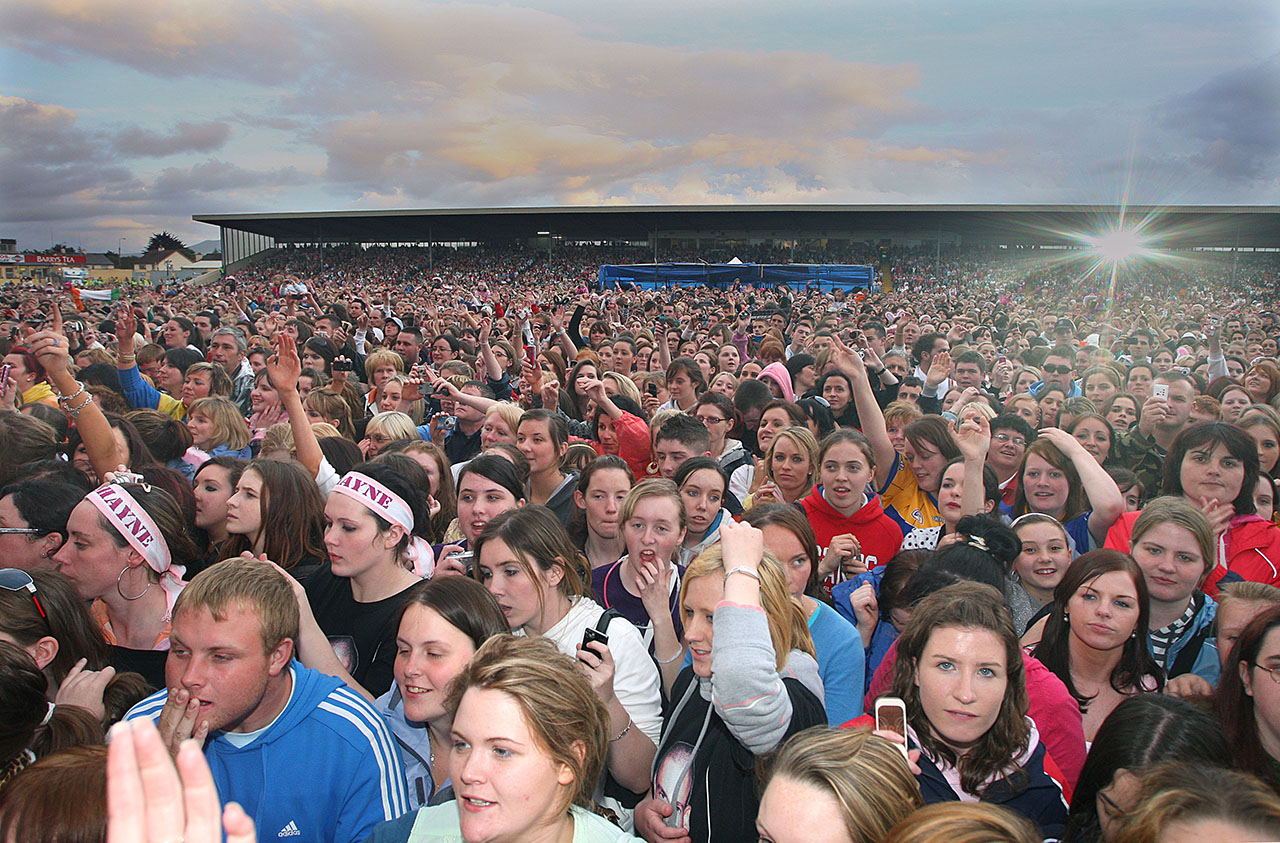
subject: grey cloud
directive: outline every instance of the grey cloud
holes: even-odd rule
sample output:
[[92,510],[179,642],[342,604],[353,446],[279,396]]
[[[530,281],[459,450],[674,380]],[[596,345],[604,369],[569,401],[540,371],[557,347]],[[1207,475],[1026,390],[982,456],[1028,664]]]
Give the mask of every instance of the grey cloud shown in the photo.
[[210,152],[223,146],[231,136],[231,126],[218,120],[201,123],[180,122],[168,133],[150,131],[137,126],[126,128],[117,135],[113,144],[116,151],[122,155],[145,157],[162,157],[185,152]]
[[1239,68],[1217,75],[1195,90],[1182,93],[1169,98],[1157,107],[1162,126],[1201,143],[1195,157],[1196,163],[1216,174],[1232,179],[1251,179],[1270,173],[1274,175],[1280,162],[1280,56],[1274,56],[1266,61]]

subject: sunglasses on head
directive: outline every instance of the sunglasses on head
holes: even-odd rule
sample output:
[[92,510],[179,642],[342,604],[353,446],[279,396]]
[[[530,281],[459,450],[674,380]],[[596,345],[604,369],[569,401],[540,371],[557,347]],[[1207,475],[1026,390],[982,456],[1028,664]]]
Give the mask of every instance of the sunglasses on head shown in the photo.
[[30,574],[20,569],[12,568],[2,568],[0,572],[0,588],[11,591],[27,591],[42,618],[48,621],[48,616],[38,596],[38,591]]

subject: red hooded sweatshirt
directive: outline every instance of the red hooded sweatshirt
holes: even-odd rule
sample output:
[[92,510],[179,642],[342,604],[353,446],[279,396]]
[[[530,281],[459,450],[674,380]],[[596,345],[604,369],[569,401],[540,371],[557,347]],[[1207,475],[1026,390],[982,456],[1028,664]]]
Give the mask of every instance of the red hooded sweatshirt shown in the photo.
[[[886,514],[876,493],[868,493],[867,503],[850,517],[845,517],[831,506],[822,495],[820,486],[816,486],[810,494],[799,502],[813,528],[820,555],[824,555],[827,547],[835,536],[851,533],[858,541],[868,570],[885,564],[896,555],[903,540],[903,534],[898,524]],[[838,570],[823,586],[828,589],[842,578]]]

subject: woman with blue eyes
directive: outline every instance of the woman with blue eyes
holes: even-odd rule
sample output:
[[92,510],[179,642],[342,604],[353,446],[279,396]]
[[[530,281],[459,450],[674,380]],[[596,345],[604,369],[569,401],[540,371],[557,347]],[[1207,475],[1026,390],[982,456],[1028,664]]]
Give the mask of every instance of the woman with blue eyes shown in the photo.
[[1077,551],[1081,553],[1100,546],[1106,541],[1109,529],[1125,511],[1125,502],[1114,480],[1074,436],[1057,428],[1047,427],[1039,431],[1038,439],[1027,448],[1023,460],[1018,491],[1010,515],[1016,517],[1032,512],[1048,515],[1059,521],[1073,540]]
[[1117,551],[1104,549],[1087,552],[1072,562],[1054,593],[1054,601],[1048,615],[1024,636],[1023,644],[1033,648],[1032,654],[1061,679],[1081,707],[1086,744],[1091,744],[1104,720],[1125,698],[1141,693],[1159,691],[1164,683],[1164,672],[1152,657],[1147,645],[1150,604],[1145,577],[1133,557]]
[[1033,821],[1045,839],[1060,837],[1068,813],[1061,786],[1045,771],[1046,751],[1034,722],[1029,718],[1023,655],[1001,592],[988,585],[965,581],[942,589],[916,603],[911,620],[898,641],[898,659],[894,667],[892,693],[906,703],[908,752],[926,804],[960,801],[996,803]]

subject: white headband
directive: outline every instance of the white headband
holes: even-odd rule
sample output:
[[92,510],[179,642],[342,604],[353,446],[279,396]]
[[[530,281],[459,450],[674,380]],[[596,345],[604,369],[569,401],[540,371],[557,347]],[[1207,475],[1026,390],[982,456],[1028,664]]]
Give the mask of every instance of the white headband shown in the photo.
[[[402,526],[406,532],[411,534],[415,524],[412,511],[404,500],[378,481],[362,473],[352,471],[344,475],[333,490],[360,503],[384,520]],[[419,537],[411,535],[410,540],[406,555],[417,575],[428,579],[433,574],[434,556],[430,544]]]
[[152,569],[159,573],[167,572],[171,568],[172,556],[163,535],[155,522],[124,487],[108,483],[89,493],[86,497],[109,522],[145,560]]
[[405,501],[385,486],[371,477],[352,470],[341,478],[333,491],[353,499],[387,521],[402,526],[406,532],[412,532],[415,523],[412,511]]

